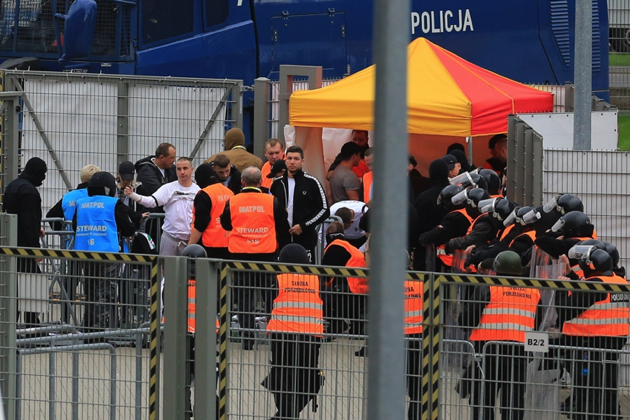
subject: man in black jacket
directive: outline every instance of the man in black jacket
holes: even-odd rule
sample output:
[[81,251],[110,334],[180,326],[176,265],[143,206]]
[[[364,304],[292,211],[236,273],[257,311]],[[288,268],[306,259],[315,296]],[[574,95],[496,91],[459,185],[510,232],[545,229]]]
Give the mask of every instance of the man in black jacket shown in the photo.
[[330,214],[326,199],[325,191],[320,182],[314,177],[302,171],[304,157],[303,150],[298,146],[292,146],[287,149],[285,162],[287,169],[283,176],[274,180],[270,190],[271,194],[275,196],[283,207],[287,209],[289,226],[290,242],[302,245],[309,254],[312,263],[317,242],[316,227],[326,219]]
[[[448,164],[443,159],[437,159],[430,163],[429,174],[431,182],[431,187],[427,190],[420,194],[415,202],[415,207],[418,217],[418,224],[417,226],[419,234],[429,231],[438,225],[447,213],[446,209],[437,204],[438,197],[443,189],[449,185],[448,174]],[[424,245],[417,243],[414,258],[414,270],[425,270],[425,258]]]
[[224,154],[218,154],[211,163],[214,174],[219,183],[220,183],[232,191],[236,196],[241,190],[242,186],[241,177],[241,173],[231,162],[230,158]]
[[[177,176],[176,169],[174,165],[176,158],[176,150],[175,146],[169,143],[162,143],[156,149],[155,156],[150,156],[140,160],[135,163],[136,173],[136,179],[140,184],[136,190],[137,195],[150,196],[158,190],[163,185],[177,180]],[[157,221],[152,219],[147,222],[146,230],[155,241],[161,237],[161,228],[163,220]],[[137,204],[136,208],[137,212],[164,213],[163,206],[148,209]]]
[[[37,188],[41,186],[46,176],[47,166],[42,159],[35,157],[28,160],[22,173],[14,180],[7,185],[4,195],[3,211],[10,214],[16,214],[18,227],[17,238],[18,247],[25,247],[40,248],[40,237],[44,237],[44,231],[41,227],[42,212],[41,207],[41,197]],[[41,273],[36,260],[31,258],[18,258],[17,269],[19,273]],[[35,326],[39,324],[39,314],[35,312],[25,312],[23,321],[28,325]]]

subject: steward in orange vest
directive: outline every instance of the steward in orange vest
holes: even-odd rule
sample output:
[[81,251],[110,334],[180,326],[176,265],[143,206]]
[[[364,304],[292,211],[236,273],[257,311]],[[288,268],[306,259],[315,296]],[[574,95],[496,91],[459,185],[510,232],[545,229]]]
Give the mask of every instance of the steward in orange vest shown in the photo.
[[211,176],[213,167],[209,164],[202,164],[195,172],[195,178],[201,189],[197,194],[194,201],[193,210],[193,216],[191,226],[191,235],[189,240],[189,244],[198,243],[203,246],[209,258],[227,259],[229,255],[228,252],[228,244],[229,232],[225,231],[221,225],[220,218],[227,202],[234,194],[231,190],[220,183],[216,178]]
[[[286,210],[280,206],[277,200],[271,195],[262,193],[259,187],[262,179],[261,171],[255,167],[247,167],[242,174],[243,189],[240,193],[229,199],[220,218],[222,227],[227,231],[231,232],[228,241],[228,250],[232,259],[242,261],[250,261],[269,262],[274,261],[278,243],[288,243],[289,229]],[[266,314],[271,312],[271,299],[268,295],[271,277],[261,272],[248,273],[244,272],[237,272],[234,280],[238,310],[237,314],[240,327],[244,329],[241,342],[243,350],[251,350],[254,346],[254,313],[256,293],[256,289],[262,289],[266,307]]]
[[[442,220],[439,225],[428,231],[420,235],[419,240],[423,245],[432,244],[436,247],[436,256],[442,264],[450,269],[453,257],[445,251],[445,245],[450,239],[466,235],[467,232],[473,220],[466,211],[465,207],[465,203],[455,204],[452,202],[452,198],[464,189],[458,185],[449,185],[442,190],[438,198],[437,203],[445,208],[448,213]],[[436,265],[436,271],[442,271],[440,265]]]
[[[330,323],[330,332],[334,334],[346,332],[347,326],[344,320],[349,318],[352,330],[351,334],[363,334],[364,322],[361,318],[361,314],[367,309],[367,303],[368,279],[350,276],[345,279],[337,277],[330,278],[326,283],[329,293],[326,302],[326,317]],[[326,235],[327,245],[322,258],[322,265],[340,267],[361,268],[366,266],[365,259],[363,253],[346,241],[343,232],[345,227],[339,222],[334,222],[329,225]]]
[[[313,411],[317,409],[316,397],[323,382],[323,377],[318,367],[319,350],[324,331],[323,304],[320,294],[320,281],[317,275],[292,274],[278,274],[276,282],[277,294],[273,302],[273,308],[267,330],[270,335],[271,359],[271,369],[269,375],[263,380],[262,385],[273,393],[274,400],[277,411],[273,418],[284,419],[296,419],[309,401],[313,399]],[[279,262],[290,264],[309,264],[309,259],[305,248],[297,244],[288,244],[280,251]]]
[[[485,380],[484,398],[481,402],[481,376],[474,361],[466,375],[473,383],[473,398],[470,403],[474,411],[473,418],[479,418],[479,406],[483,409],[483,417],[492,420],[497,392],[501,389],[501,409],[502,417],[514,420],[522,420],[524,413],[524,401],[527,361],[523,346],[519,344],[498,343],[486,345],[486,343],[495,341],[521,343],[525,343],[525,333],[536,329],[536,315],[540,298],[539,290],[532,288],[497,286],[476,286],[471,299],[464,302],[463,310],[459,318],[461,326],[474,328],[470,336],[477,352],[486,351],[485,371],[483,375]],[[521,274],[522,269],[520,256],[512,251],[502,251],[495,259],[493,267],[498,276],[517,276]]]
[[407,339],[407,393],[410,399],[407,416],[408,420],[417,420],[421,418],[422,376],[422,349],[423,317],[423,287],[424,285],[422,281],[404,281],[404,288],[405,295],[404,308],[405,313],[404,324],[404,333]]
[[[612,350],[621,350],[627,341],[629,330],[630,308],[627,293],[618,293],[575,291],[571,293],[556,291],[556,310],[558,314],[558,322],[562,332],[562,344],[567,347],[567,355],[570,359],[569,369],[576,369],[571,374],[574,385],[574,394],[572,398],[575,403],[574,411],[579,419],[599,418],[610,419],[619,418],[620,414],[617,399],[618,382],[617,377],[619,353]],[[611,284],[628,285],[627,280],[614,273],[612,257],[604,250],[593,247],[582,255],[578,262],[586,277],[585,281]],[[570,347],[578,347],[574,351]]]

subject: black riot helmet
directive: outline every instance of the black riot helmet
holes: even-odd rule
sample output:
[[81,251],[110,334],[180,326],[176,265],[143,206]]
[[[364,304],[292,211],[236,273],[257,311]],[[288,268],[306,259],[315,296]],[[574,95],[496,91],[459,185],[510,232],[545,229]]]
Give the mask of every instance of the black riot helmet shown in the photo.
[[503,222],[507,219],[515,208],[515,204],[509,200],[505,199],[496,199],[493,211],[493,216],[500,221]]
[[592,251],[583,256],[579,261],[579,266],[584,272],[586,278],[594,276],[604,275],[605,276],[612,275],[613,264],[611,256],[606,251],[601,249],[597,249],[594,247]]
[[606,251],[611,257],[613,265],[613,268],[618,268],[619,258],[620,258],[619,253],[615,245],[609,242],[601,241],[597,239],[591,239],[587,240],[584,240],[575,245],[583,245],[594,246],[598,248]]
[[553,226],[551,231],[556,232],[561,231],[565,238],[570,238],[592,236],[594,228],[590,221],[589,217],[585,214],[579,211],[573,211],[562,216]]
[[468,214],[473,219],[477,217],[481,214],[479,207],[479,204],[481,201],[489,198],[489,194],[484,190],[480,188],[473,188],[467,192],[467,197],[465,207]]
[[107,172],[102,171],[94,174],[90,180],[87,188],[89,196],[103,195],[111,197],[115,196],[117,192],[117,188],[115,179],[113,175]]
[[460,185],[464,188],[481,188],[487,191],[487,184],[485,179],[478,174],[475,169],[475,171],[467,172],[462,173],[455,177],[450,180],[450,183],[454,185]]
[[530,206],[517,206],[508,217],[504,221],[504,226],[507,227],[513,224],[518,224],[522,226],[527,225],[523,219],[524,216],[534,209]]
[[182,251],[182,256],[191,258],[190,259],[188,264],[189,278],[195,279],[196,271],[195,258],[206,258],[207,254],[205,250],[201,245],[197,244],[188,244]]
[[486,181],[487,185],[487,190],[490,195],[495,195],[499,194],[499,191],[501,187],[501,181],[499,177],[495,171],[490,169],[482,169],[478,174]]
[[572,211],[577,211],[584,212],[584,207],[582,202],[577,196],[570,194],[564,194],[562,195],[556,196],[547,202],[543,207],[543,212],[548,213],[554,211],[558,212],[561,216],[566,214]]
[[521,258],[516,252],[507,250],[500,253],[496,256],[493,265],[493,269],[497,275],[503,275],[520,276],[523,269],[521,263]]
[[437,205],[443,205],[448,212],[458,209],[463,209],[466,203],[454,204],[452,198],[465,189],[459,185],[449,185],[444,188],[440,193],[437,200]]
[[201,245],[197,244],[188,244],[182,251],[182,256],[190,257],[195,258],[206,258],[207,254],[205,250]]

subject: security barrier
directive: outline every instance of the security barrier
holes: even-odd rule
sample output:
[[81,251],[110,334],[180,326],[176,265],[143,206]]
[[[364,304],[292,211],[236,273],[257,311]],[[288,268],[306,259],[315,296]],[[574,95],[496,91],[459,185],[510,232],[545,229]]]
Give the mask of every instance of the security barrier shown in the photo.
[[[2,359],[15,358],[14,371],[2,372],[1,383],[16,383],[13,396],[3,388],[4,400],[15,403],[12,418],[112,418],[215,418],[269,418],[278,412],[301,418],[366,418],[369,321],[366,310],[367,298],[347,290],[347,277],[364,286],[369,270],[258,262],[222,261],[203,259],[190,260],[183,257],[164,257],[165,292],[163,372],[161,368],[157,258],[127,254],[109,254],[11,248],[0,248],[3,261],[39,258],[88,263],[102,262],[131,264],[151,268],[150,324],[110,326],[90,329],[80,323],[55,321],[62,313],[47,302],[43,326],[16,329],[15,317],[5,314],[0,321],[3,327],[12,325],[15,336],[13,348],[1,342]],[[553,312],[561,314],[569,292],[586,299],[594,293],[613,294],[615,302],[627,303],[630,286],[561,280],[493,277],[407,272],[406,282],[423,285],[423,334],[407,336],[407,378],[414,400],[407,399],[408,410],[416,410],[413,419],[519,419],[601,418],[598,407],[621,407],[620,418],[630,413],[626,389],[615,386],[611,379],[624,365],[623,339],[604,338],[598,348],[586,340],[569,342],[557,335]],[[489,340],[478,342],[470,341],[466,318],[484,288],[499,286],[518,293],[535,290],[565,296],[547,299],[537,310],[538,323],[531,333],[540,332],[547,345]],[[296,288],[316,279],[320,286],[322,331],[279,332],[272,313],[279,278],[296,282]],[[3,283],[20,275],[3,264],[0,274]],[[196,278],[195,313],[191,316],[190,278]],[[19,309],[24,297],[2,296],[2,308],[12,302]],[[104,277],[71,275],[88,282]],[[281,299],[275,302],[277,310],[287,307]],[[146,335],[150,335],[150,350],[144,349]],[[83,315],[87,302],[76,305]],[[161,393],[169,404],[159,404]],[[193,318],[194,333],[188,329]],[[118,315],[123,305],[116,303]]]
[[[0,281],[4,284],[18,284],[15,288],[5,288],[0,298],[0,307],[16,309],[0,312],[3,337],[0,347],[0,359],[14,362],[5,364],[0,374],[7,418],[24,419],[38,418],[53,419],[105,418],[114,419],[139,418],[155,418],[158,410],[159,341],[158,274],[156,257],[131,254],[115,254],[0,247]],[[132,297],[124,295],[125,290],[134,292]]]

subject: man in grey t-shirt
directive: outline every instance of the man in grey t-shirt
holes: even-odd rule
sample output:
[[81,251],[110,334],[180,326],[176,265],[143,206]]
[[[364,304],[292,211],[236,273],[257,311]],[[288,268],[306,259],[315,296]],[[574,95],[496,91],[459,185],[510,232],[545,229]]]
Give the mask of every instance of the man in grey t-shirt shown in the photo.
[[352,168],[359,165],[361,149],[356,143],[351,141],[344,144],[341,149],[340,154],[341,161],[334,171],[330,179],[330,187],[332,204],[345,200],[359,200],[359,191],[361,184],[357,176],[353,173]]

